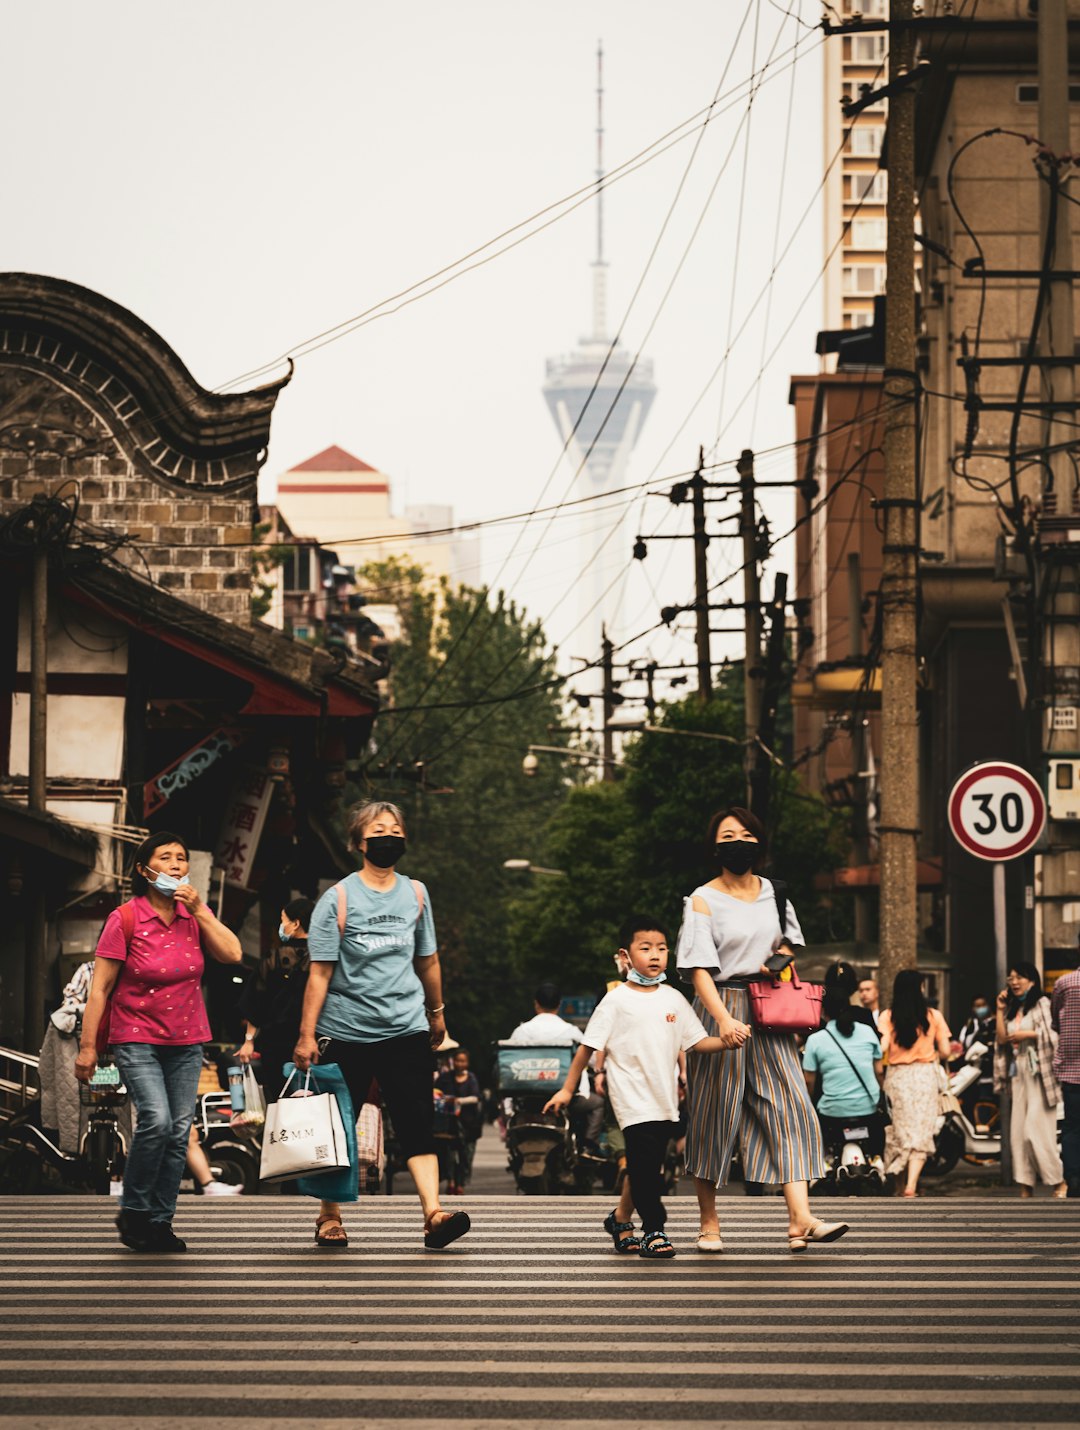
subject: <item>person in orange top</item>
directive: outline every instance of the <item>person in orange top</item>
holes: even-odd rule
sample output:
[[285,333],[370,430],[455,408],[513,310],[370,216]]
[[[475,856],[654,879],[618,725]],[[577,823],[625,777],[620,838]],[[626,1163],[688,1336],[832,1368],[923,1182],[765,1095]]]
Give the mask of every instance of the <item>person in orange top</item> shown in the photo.
[[937,1061],[947,1066],[951,1051],[951,1033],[941,1013],[927,1005],[922,976],[915,970],[903,970],[896,976],[891,1007],[879,1017],[882,1051],[888,1063],[884,1086],[893,1119],[886,1135],[885,1170],[897,1175],[906,1169],[906,1185],[901,1195],[911,1198],[918,1196],[918,1181],[928,1155],[934,1152],[940,1088]]

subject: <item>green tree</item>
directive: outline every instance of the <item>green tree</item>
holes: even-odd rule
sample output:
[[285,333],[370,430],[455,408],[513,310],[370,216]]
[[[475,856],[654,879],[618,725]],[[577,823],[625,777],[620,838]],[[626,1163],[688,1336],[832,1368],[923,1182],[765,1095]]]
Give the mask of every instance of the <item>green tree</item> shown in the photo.
[[[568,993],[591,991],[610,977],[619,924],[629,912],[652,913],[673,938],[681,921],[684,897],[713,874],[704,845],[707,822],[715,809],[745,802],[741,706],[723,693],[702,707],[694,698],[663,708],[660,722],[665,733],[644,733],[626,749],[623,778],[616,783],[573,789],[549,823],[543,861],[565,869],[571,877],[528,889],[514,905],[511,928],[523,980],[548,970]],[[814,887],[814,876],[843,862],[844,826],[819,800],[804,793],[794,775],[778,771],[773,802],[772,869],[787,882],[809,943],[833,936],[826,907]]]
[[569,778],[556,760],[542,761],[534,777],[526,779],[521,764],[529,744],[552,743],[547,727],[561,721],[560,685],[542,629],[500,592],[431,586],[420,569],[389,561],[363,568],[361,581],[399,607],[404,636],[391,647],[391,704],[377,719],[371,755],[350,794],[357,798],[385,798],[400,804],[407,817],[409,850],[401,870],[423,879],[430,889],[443,964],[450,1031],[483,1065],[491,1042],[509,1031],[530,1009],[531,989],[521,985],[508,931],[509,907],[527,876],[503,870],[506,858],[539,859],[544,828],[569,791]]

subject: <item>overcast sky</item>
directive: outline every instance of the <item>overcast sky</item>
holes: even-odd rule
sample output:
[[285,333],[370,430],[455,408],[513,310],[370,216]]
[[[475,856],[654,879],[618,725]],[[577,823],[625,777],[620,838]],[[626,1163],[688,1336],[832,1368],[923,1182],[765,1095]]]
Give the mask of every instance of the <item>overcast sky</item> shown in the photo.
[[[813,337],[821,322],[822,221],[814,197],[823,169],[820,5],[803,1],[715,0],[405,0],[377,5],[366,0],[193,0],[185,5],[97,0],[91,5],[44,0],[6,12],[5,106],[21,137],[7,146],[3,265],[78,281],[127,306],[156,329],[206,387],[215,387],[407,287],[591,180],[594,167],[595,47],[601,37],[606,51],[606,158],[610,170],[725,93],[688,169],[695,133],[610,189],[605,198],[611,324],[623,318],[666,217],[668,225],[623,330],[631,352],[656,320],[644,350],[654,361],[658,394],[629,471],[632,482],[693,467],[699,442],[722,458],[792,440],[789,374],[814,370]],[[449,501],[460,519],[486,518],[563,498],[571,475],[540,393],[546,357],[568,351],[588,328],[595,209],[591,201],[534,238],[449,286],[302,359],[276,407],[266,481],[333,442],[390,474],[396,505]],[[480,579],[499,579],[572,650],[572,606],[564,598],[578,562],[567,523],[532,524],[506,563],[511,535],[485,533]],[[656,603],[689,599],[692,570],[690,543],[662,542],[626,586],[622,635],[653,623]],[[627,559],[636,529],[688,529],[688,518],[655,499],[629,508],[615,542]],[[693,415],[690,410],[767,281],[773,260],[811,208],[772,285]],[[733,543],[711,548],[714,580],[739,563]],[[755,40],[758,67],[774,56],[746,123]],[[768,502],[776,530],[791,524],[794,502],[786,494]],[[668,298],[663,297],[700,219],[700,226]],[[760,474],[785,475],[787,458],[772,459]],[[634,650],[668,653],[654,638]]]

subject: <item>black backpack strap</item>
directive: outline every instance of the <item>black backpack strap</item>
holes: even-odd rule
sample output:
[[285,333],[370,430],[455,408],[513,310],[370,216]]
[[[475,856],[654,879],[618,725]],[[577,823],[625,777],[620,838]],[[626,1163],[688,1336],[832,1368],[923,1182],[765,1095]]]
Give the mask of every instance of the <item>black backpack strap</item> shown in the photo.
[[786,914],[788,902],[787,884],[783,881],[773,879],[772,883],[775,902],[779,920],[781,935],[786,938]]

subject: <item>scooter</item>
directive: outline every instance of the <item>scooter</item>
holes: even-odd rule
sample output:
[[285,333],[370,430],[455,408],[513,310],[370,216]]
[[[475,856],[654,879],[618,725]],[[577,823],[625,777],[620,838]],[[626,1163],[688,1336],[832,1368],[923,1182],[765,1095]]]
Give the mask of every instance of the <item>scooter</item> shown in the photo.
[[960,1098],[982,1077],[982,1062],[989,1050],[985,1044],[979,1041],[972,1043],[964,1057],[964,1065],[949,1077],[950,1109],[942,1114],[935,1140],[935,1151],[925,1164],[924,1175],[942,1176],[954,1169],[961,1157],[973,1162],[1000,1161],[1002,1149],[997,1105],[989,1101],[976,1102],[971,1109],[973,1118],[964,1109]]
[[117,1113],[128,1103],[128,1093],[114,1064],[99,1065],[89,1083],[80,1085],[80,1104],[89,1110],[77,1153],[65,1153],[41,1123],[41,1102],[37,1098],[0,1127],[0,1192],[29,1194],[62,1186],[107,1195],[113,1183],[121,1178],[128,1147]]
[[580,1145],[570,1118],[565,1112],[543,1113],[543,1106],[564,1082],[575,1050],[571,1047],[530,1047],[499,1044],[497,1048],[498,1088],[501,1097],[509,1169],[520,1191],[527,1195],[588,1194],[596,1176],[614,1186],[618,1160],[608,1151],[595,1156]]
[[868,1196],[891,1195],[895,1189],[895,1177],[885,1171],[884,1161],[879,1154],[869,1152],[867,1145],[871,1135],[870,1127],[858,1118],[854,1118],[843,1129],[842,1138],[826,1139],[823,1148],[827,1171],[825,1176],[812,1185],[812,1190],[819,1194],[843,1196]]
[[231,1185],[240,1185],[247,1196],[259,1191],[259,1164],[261,1148],[261,1130],[237,1131],[230,1123],[232,1110],[229,1092],[203,1094],[198,1100],[195,1122],[199,1138],[215,1179]]

